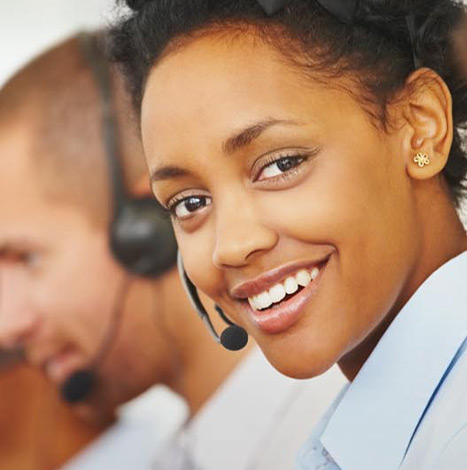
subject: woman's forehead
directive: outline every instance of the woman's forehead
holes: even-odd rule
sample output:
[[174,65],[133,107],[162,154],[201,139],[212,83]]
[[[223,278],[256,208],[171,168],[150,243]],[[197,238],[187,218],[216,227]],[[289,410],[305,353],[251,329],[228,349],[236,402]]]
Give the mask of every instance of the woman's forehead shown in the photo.
[[219,128],[223,140],[236,129],[241,129],[249,124],[267,120],[286,120],[303,121],[304,104],[311,104],[310,112],[316,120],[319,116],[319,106],[327,107],[330,96],[338,92],[338,88],[323,84],[297,72],[267,45],[255,43],[253,48],[244,47],[252,40],[242,43],[238,40],[232,43],[225,39],[218,43],[213,37],[205,37],[168,56],[154,68],[148,80],[142,106],[142,128],[145,147],[152,141],[155,147],[161,146],[159,140],[166,136],[173,140],[174,127],[179,136],[177,140],[183,139],[187,129],[202,127],[203,132],[212,132]]
[[260,77],[265,83],[273,78],[272,74],[278,69],[284,68],[277,53],[270,47],[263,43],[255,43],[250,37],[240,38],[231,41],[225,36],[216,36],[206,36],[190,42],[167,55],[153,67],[148,79],[143,100],[143,112],[145,111],[148,93],[154,94],[158,90],[165,95],[173,90],[174,94],[179,94],[185,90],[192,94],[197,91],[198,95],[193,95],[193,100],[203,98],[199,93],[213,92],[232,81],[238,81],[241,77],[250,78],[252,86],[256,84],[253,78]]

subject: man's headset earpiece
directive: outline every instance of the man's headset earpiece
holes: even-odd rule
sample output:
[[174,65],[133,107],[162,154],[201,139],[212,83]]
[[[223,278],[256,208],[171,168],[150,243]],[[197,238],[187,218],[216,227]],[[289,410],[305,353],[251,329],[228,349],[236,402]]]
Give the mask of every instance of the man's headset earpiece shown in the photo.
[[248,344],[248,335],[245,330],[231,321],[225,314],[220,307],[216,305],[215,309],[222,319],[228,326],[219,336],[214,327],[208,313],[200,300],[196,287],[189,278],[184,268],[180,252],[178,255],[177,263],[181,279],[187,294],[190,299],[193,306],[196,311],[205,324],[215,341],[219,343],[225,348],[232,351],[237,351],[242,349]]
[[79,41],[82,52],[93,73],[99,92],[103,117],[102,121],[103,135],[113,192],[114,210],[109,232],[111,249],[115,258],[127,270],[137,275],[151,277],[157,277],[175,265],[177,252],[177,247],[170,219],[163,212],[153,197],[143,198],[133,198],[128,195],[125,188],[117,138],[118,134],[112,98],[111,78],[108,62],[99,47],[97,37],[91,34],[84,33],[79,36]]

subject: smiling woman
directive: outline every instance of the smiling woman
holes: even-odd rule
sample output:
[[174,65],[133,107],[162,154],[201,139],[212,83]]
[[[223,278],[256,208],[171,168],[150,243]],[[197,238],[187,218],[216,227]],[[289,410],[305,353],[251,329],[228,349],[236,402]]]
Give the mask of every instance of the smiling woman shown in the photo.
[[[467,421],[467,417],[447,424],[434,453],[426,456],[429,434],[437,425],[444,397],[454,408],[466,390],[447,371],[466,370],[467,306],[463,286],[467,277],[466,236],[455,207],[461,202],[467,165],[459,132],[467,122],[467,86],[454,55],[450,32],[465,16],[465,7],[455,1],[335,1],[297,0],[274,2],[246,0],[202,1],[131,1],[134,10],[112,32],[112,53],[126,72],[141,119],[143,143],[156,197],[171,214],[188,278],[219,305],[223,312],[254,337],[271,363],[285,374],[300,378],[317,376],[337,362],[352,384],[322,434],[315,436],[326,448],[331,469],[370,468],[363,462],[379,462],[378,469],[422,468],[451,454],[450,439]],[[306,448],[301,460],[302,468],[322,468],[316,452]],[[406,413],[408,406],[419,411]]]

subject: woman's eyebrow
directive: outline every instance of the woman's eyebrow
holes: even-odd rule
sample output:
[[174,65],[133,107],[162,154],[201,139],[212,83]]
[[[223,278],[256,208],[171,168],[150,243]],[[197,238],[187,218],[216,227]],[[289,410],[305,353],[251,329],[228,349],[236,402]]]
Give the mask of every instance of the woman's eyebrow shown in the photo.
[[153,182],[176,178],[183,177],[188,175],[188,171],[182,168],[175,166],[166,166],[155,170],[151,171],[150,176],[150,182]]
[[[223,152],[230,155],[244,147],[250,144],[269,128],[278,125],[299,125],[301,124],[293,120],[275,119],[268,119],[254,123],[243,129],[223,142],[222,146]],[[173,179],[188,176],[189,172],[183,168],[173,165],[169,165],[151,171],[150,176],[150,182],[155,182],[169,179]]]
[[265,131],[270,128],[277,125],[299,125],[296,121],[291,120],[273,119],[268,119],[253,124],[247,127],[225,141],[222,146],[223,152],[227,154],[231,154],[252,143],[256,139]]

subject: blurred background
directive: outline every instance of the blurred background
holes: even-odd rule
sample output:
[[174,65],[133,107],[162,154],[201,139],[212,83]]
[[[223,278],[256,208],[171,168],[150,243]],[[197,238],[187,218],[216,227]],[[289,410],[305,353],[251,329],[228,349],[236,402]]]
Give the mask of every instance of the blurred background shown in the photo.
[[114,0],[43,0],[39,1],[29,0],[18,0],[14,1],[0,0],[0,38],[1,50],[0,73],[0,85],[25,62],[52,44],[58,42],[79,29],[92,28],[106,23],[111,13],[114,4]]

